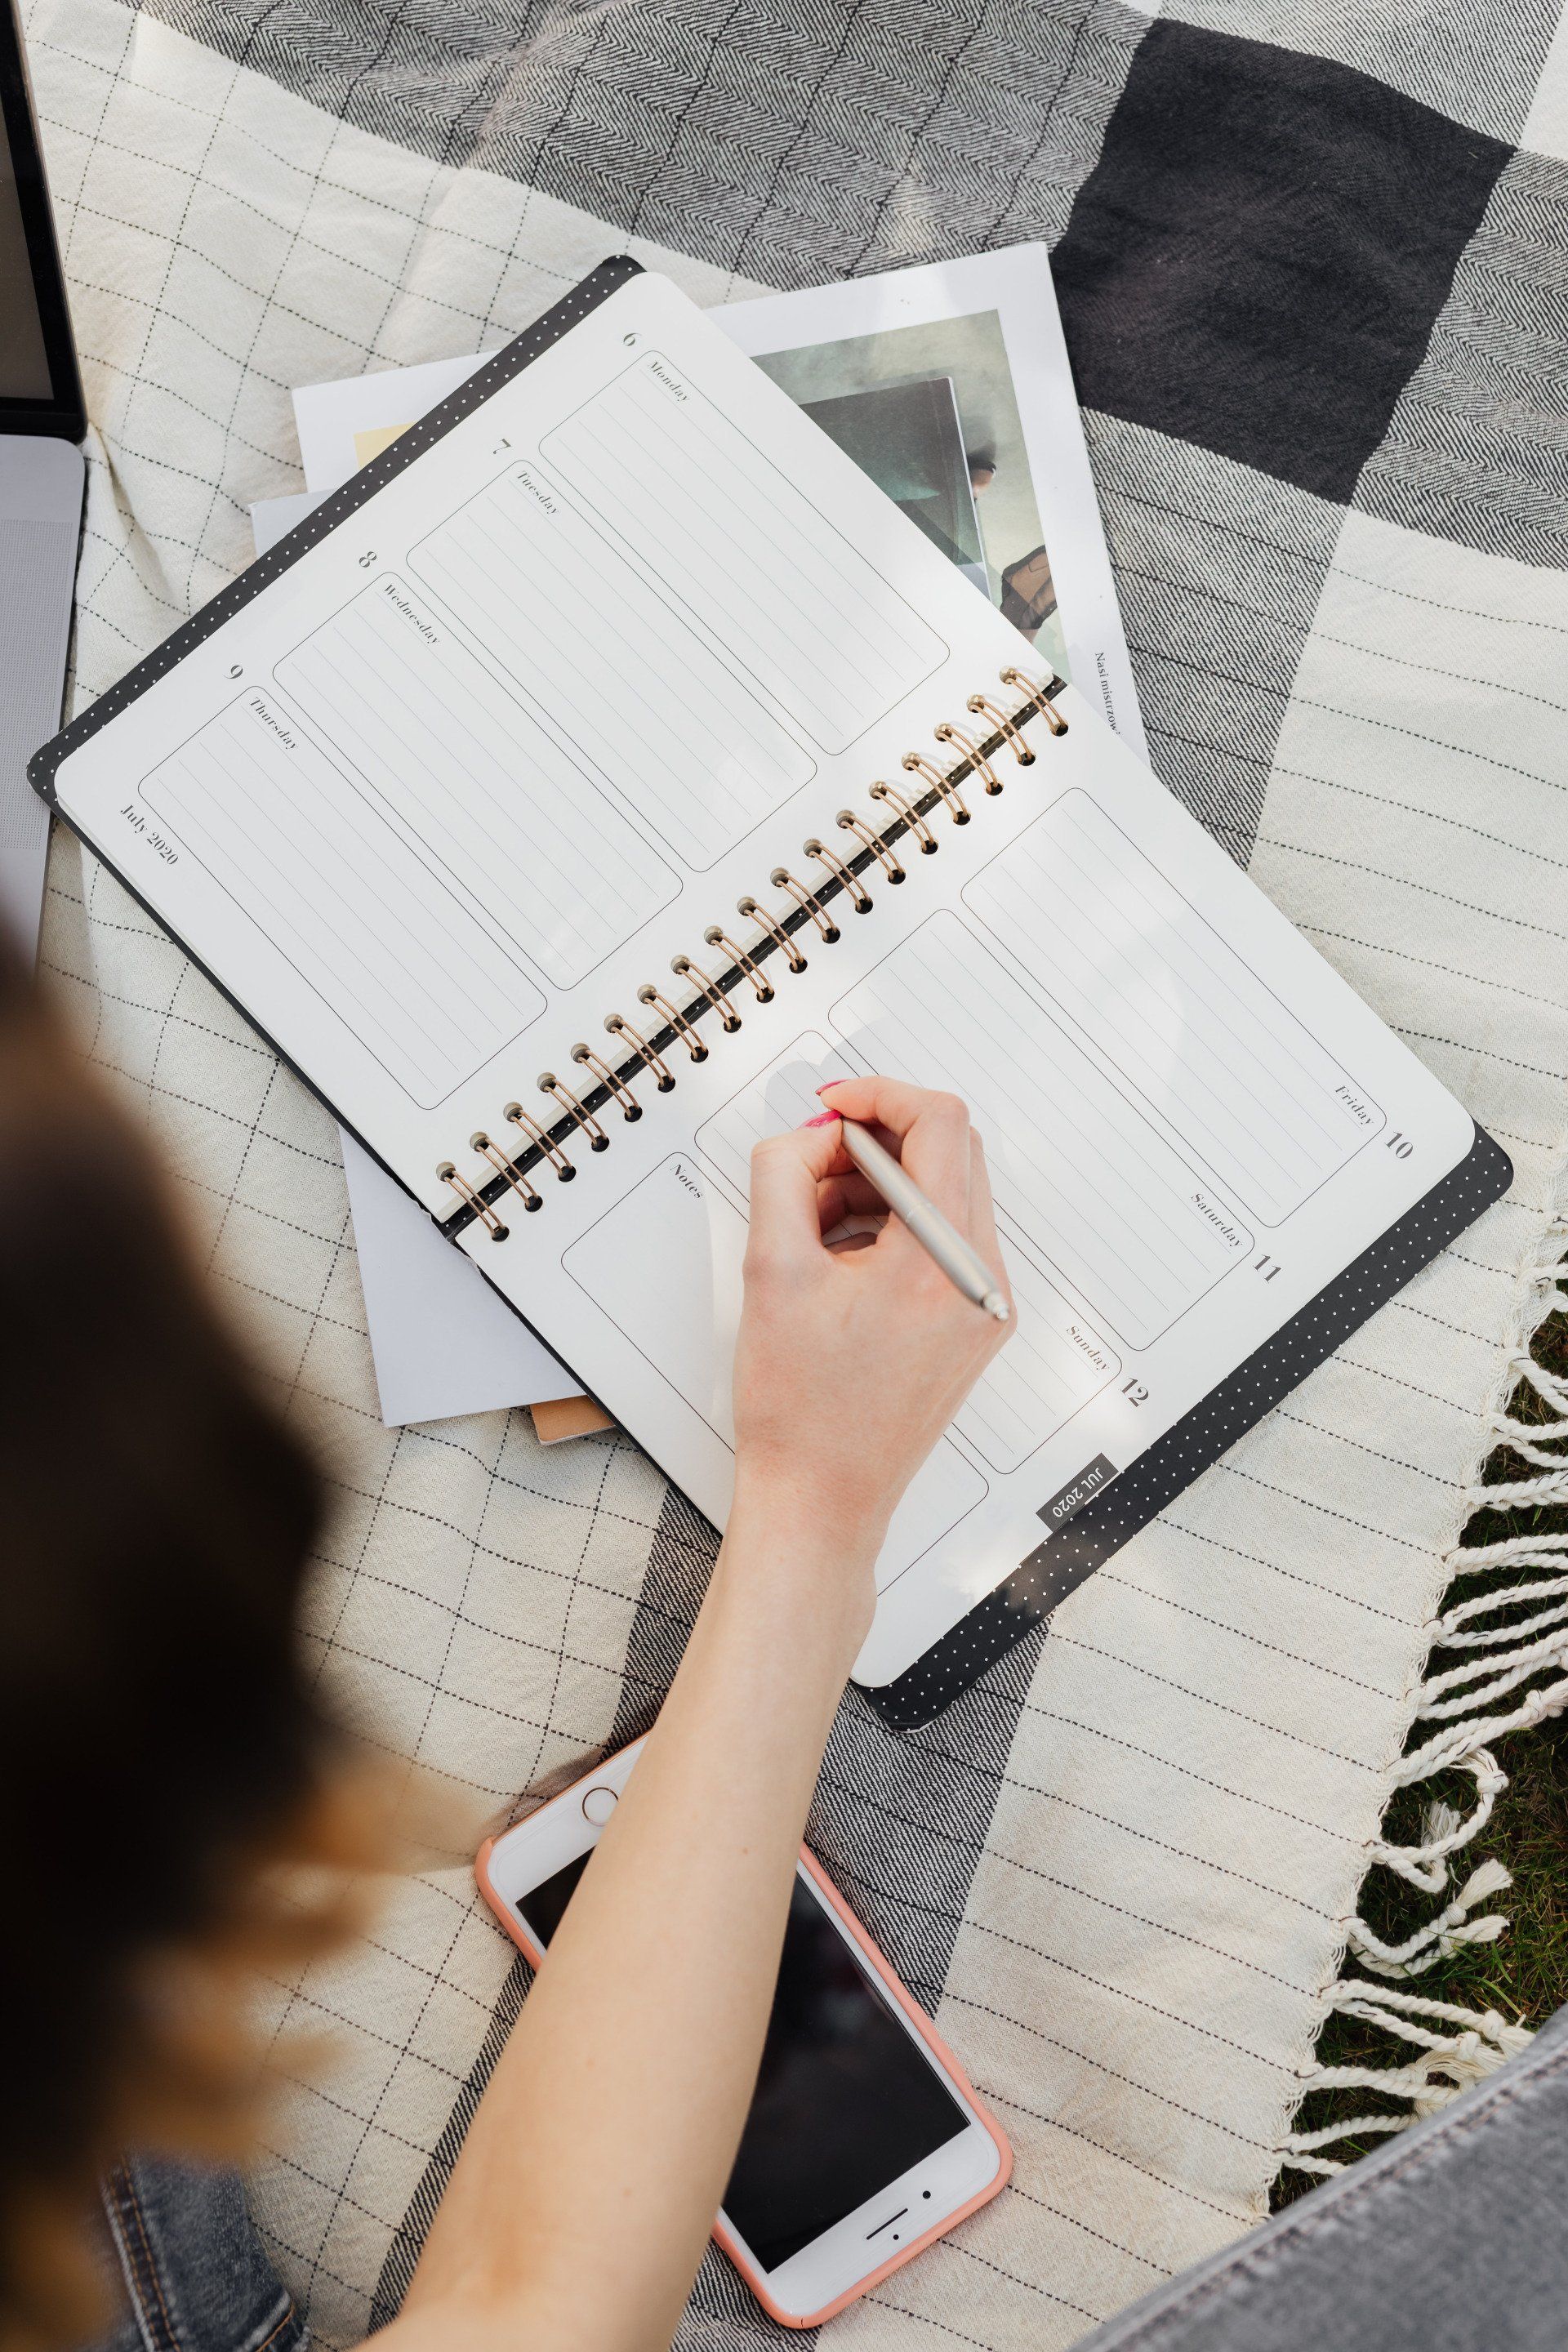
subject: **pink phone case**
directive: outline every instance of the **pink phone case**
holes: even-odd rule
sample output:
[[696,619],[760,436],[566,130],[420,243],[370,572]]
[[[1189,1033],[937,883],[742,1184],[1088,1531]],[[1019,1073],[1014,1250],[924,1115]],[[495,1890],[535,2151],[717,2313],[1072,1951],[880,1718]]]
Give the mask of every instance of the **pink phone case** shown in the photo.
[[[944,2220],[938,2221],[837,2298],[808,2315],[784,2312],[769,2295],[764,2276],[756,2272],[721,2219],[711,2233],[764,2310],[781,2325],[800,2329],[814,2327],[837,2315],[998,2194],[1011,2177],[1014,2152],[999,2126],[980,2103],[961,2065],[809,1851],[803,1845],[800,1858],[823,1898],[867,1958],[871,1969],[972,2106],[997,2149],[1001,2161],[996,2179]],[[487,1839],[474,1863],[478,1886],[502,1927],[537,1969],[545,1955],[513,1907],[497,1894],[489,1879],[489,1860],[497,1839]],[[549,1801],[552,1806],[563,1802],[597,1774],[593,1771]]]

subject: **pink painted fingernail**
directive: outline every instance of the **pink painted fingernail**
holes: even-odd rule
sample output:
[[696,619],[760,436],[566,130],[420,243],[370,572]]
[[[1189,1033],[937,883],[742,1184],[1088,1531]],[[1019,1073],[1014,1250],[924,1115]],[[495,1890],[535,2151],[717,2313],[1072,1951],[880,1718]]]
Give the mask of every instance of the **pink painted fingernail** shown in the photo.
[[817,1128],[835,1123],[839,1123],[839,1115],[829,1110],[818,1114],[802,1123],[802,1130]]
[[840,1084],[847,1083],[847,1081],[834,1080],[826,1082],[815,1090],[819,1097],[823,1096],[833,1087]]

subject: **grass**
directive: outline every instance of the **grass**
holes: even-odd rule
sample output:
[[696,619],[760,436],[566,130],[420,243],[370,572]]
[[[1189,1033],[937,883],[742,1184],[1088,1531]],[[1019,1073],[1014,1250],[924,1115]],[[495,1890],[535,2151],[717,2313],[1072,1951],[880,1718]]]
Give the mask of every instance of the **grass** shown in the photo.
[[[1483,1859],[1499,1859],[1512,1874],[1512,1887],[1480,1910],[1503,1909],[1510,1925],[1496,1943],[1464,1945],[1416,1978],[1371,1980],[1537,2026],[1568,2000],[1568,1715],[1507,1737],[1495,1752],[1510,1779],[1481,1835],[1456,1857],[1449,1896]],[[1419,1893],[1384,1868],[1376,1868],[1363,1889],[1362,1915],[1380,1937],[1397,1944],[1429,1919],[1443,1898]],[[1385,1820],[1385,1834],[1401,1843],[1417,1843],[1426,1804],[1441,1798],[1466,1814],[1476,1801],[1473,1783],[1463,1774],[1445,1774],[1395,1795]],[[1400,2063],[1405,2048],[1373,2029],[1340,2016],[1331,2018],[1318,2046],[1324,2063],[1379,2067]],[[1482,1511],[1472,1520],[1462,1540],[1472,1546],[1528,1534],[1568,1531],[1568,1507]],[[1313,2093],[1302,2106],[1298,2127],[1310,2130],[1351,2115],[1405,2111],[1371,2091]],[[1538,1333],[1533,1353],[1547,1369],[1568,1378],[1568,1315],[1557,1314]],[[1532,1573],[1515,1570],[1460,1573],[1451,1589],[1451,1599],[1468,1598]],[[1505,1446],[1489,1461],[1483,1483],[1490,1485],[1531,1475],[1531,1466]],[[1552,1418],[1533,1389],[1521,1383],[1510,1410],[1521,1422],[1544,1423]],[[1315,2185],[1315,2177],[1287,2170],[1275,2189],[1275,2206],[1291,2201]],[[1383,2142],[1380,2135],[1335,2144],[1324,2153],[1347,2161]],[[1433,1728],[1423,1725],[1411,1735],[1414,1746]]]

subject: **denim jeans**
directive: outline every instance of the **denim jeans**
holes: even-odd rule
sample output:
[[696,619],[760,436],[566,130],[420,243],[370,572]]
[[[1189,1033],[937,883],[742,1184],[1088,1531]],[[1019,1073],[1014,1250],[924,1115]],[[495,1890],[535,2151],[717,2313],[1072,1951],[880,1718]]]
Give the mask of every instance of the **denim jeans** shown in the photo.
[[1094,2333],[1079,2352],[1561,2352],[1568,2343],[1568,2007],[1551,2019],[1528,2049],[1440,2112],[1413,2126],[1214,2259],[1194,2266]]
[[100,2352],[305,2352],[309,2331],[275,2274],[250,2222],[240,2181],[233,2172],[133,2158],[117,2166],[103,2186],[103,2201],[123,2293],[124,2311]]
[[[1568,2343],[1568,2008],[1507,2066],[1208,2262],[1195,2266],[1085,2338],[1079,2352],[1561,2352]],[[105,2352],[304,2352],[308,2333],[257,2241],[237,2178],[168,2165],[133,2164],[118,2168],[104,2195],[131,2306]]]

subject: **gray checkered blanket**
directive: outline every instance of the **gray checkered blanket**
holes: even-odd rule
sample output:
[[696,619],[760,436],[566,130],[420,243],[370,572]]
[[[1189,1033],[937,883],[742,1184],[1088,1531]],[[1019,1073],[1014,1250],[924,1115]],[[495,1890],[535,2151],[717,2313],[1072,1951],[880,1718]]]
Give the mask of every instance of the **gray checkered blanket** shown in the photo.
[[[99,692],[248,560],[247,502],[300,487],[289,386],[500,343],[606,253],[627,247],[707,301],[1038,237],[1049,241],[1156,771],[1513,1154],[1515,1190],[950,1711],[895,1737],[851,1693],[833,1731],[812,1833],[829,1868],[956,2047],[1018,2148],[1011,2191],[833,2327],[843,2344],[1061,2345],[1260,2215],[1281,2162],[1332,2163],[1297,2119],[1324,2017],[1356,2003],[1400,2039],[1399,2100],[1429,2105],[1500,2048],[1497,2028],[1421,2001],[1415,1971],[1460,1937],[1497,1933],[1495,1865],[1454,1880],[1501,1786],[1494,1735],[1563,1703],[1563,1538],[1500,1535],[1487,1559],[1540,1601],[1529,1638],[1445,1601],[1482,1462],[1500,1433],[1519,1440],[1510,1503],[1563,1498],[1551,1444],[1510,1432],[1503,1402],[1522,1372],[1550,1421],[1568,1399],[1524,1352],[1555,1287],[1567,1057],[1568,46],[1555,0],[1181,1],[1157,13],[1108,0],[34,0],[29,34],[93,421],[75,691]],[[45,959],[102,1061],[144,1108],[221,1288],[329,1469],[336,1504],[305,1631],[324,1683],[356,1731],[496,1810],[647,1724],[666,1685],[712,1555],[712,1534],[617,1435],[542,1452],[521,1414],[389,1432],[378,1420],[336,1141],[324,1114],[101,870],[56,841]],[[349,2344],[392,2310],[527,1975],[478,1907],[462,1854],[422,1854],[397,1882],[379,1928],[339,1961],[269,1988],[279,2107],[254,2200],[270,2245],[324,2344]],[[700,2277],[682,2343],[752,2346],[772,2332],[716,2257]],[[1404,1945],[1380,1943],[1357,1909],[1370,1868],[1426,1890],[1432,1916]],[[1381,1834],[1387,1799],[1443,1768],[1468,1795],[1403,1848]],[[305,2068],[291,2029],[332,2023],[333,2063]]]

